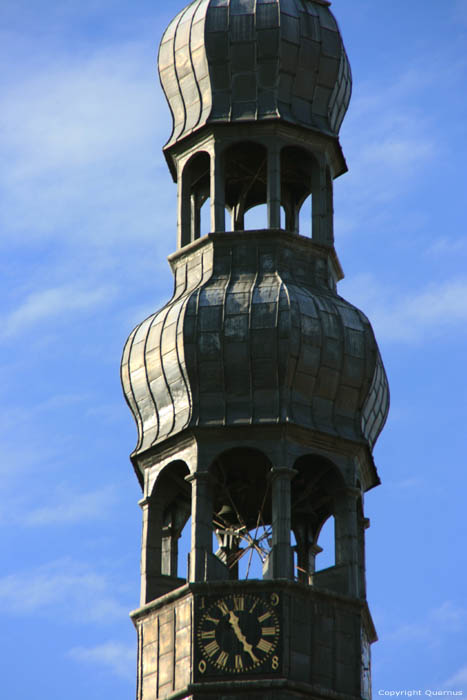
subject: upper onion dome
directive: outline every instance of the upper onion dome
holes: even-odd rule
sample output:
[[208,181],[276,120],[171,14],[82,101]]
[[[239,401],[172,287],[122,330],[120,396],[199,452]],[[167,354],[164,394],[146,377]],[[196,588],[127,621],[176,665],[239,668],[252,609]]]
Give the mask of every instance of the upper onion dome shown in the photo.
[[159,70],[162,85],[173,115],[173,131],[168,146],[207,124],[248,120],[281,119],[334,136],[338,133],[349,104],[351,92],[351,70],[337,23],[325,0],[195,0],[173,19],[163,37],[159,54]]

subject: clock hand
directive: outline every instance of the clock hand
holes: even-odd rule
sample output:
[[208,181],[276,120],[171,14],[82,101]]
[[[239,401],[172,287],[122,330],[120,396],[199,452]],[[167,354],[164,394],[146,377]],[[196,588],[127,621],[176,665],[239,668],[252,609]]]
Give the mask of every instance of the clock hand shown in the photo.
[[229,622],[237,638],[242,644],[244,649],[250,656],[255,663],[259,661],[257,657],[253,654],[253,648],[251,644],[249,644],[246,638],[240,629],[239,622],[238,618],[232,610],[229,610]]

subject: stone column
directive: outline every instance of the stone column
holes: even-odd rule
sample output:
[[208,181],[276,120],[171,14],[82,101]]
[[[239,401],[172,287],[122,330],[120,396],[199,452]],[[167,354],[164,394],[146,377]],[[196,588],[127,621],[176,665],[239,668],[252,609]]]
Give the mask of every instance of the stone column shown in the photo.
[[191,240],[196,240],[200,237],[201,225],[200,199],[197,194],[191,194],[191,209],[190,236]]
[[191,512],[192,521],[191,524],[191,541],[189,575],[189,581],[202,581],[206,579],[206,562],[209,554],[212,554],[212,500],[210,490],[210,476],[208,472],[197,472],[184,478],[191,484],[192,505]]
[[178,571],[178,542],[179,534],[174,526],[172,521],[172,523],[162,528],[162,540],[161,563],[161,573],[168,576],[177,577]]
[[316,556],[324,550],[314,540],[314,534],[312,529],[306,524],[297,524],[294,529],[297,540],[297,576],[299,581],[311,585],[316,567]]
[[225,181],[222,155],[220,152],[219,144],[215,143],[211,154],[210,167],[210,187],[211,209],[211,232],[225,232]]
[[160,509],[154,508],[154,501],[149,498],[144,498],[138,502],[143,512],[142,540],[141,555],[141,585],[140,606],[144,605],[157,597],[156,585],[161,573],[162,543],[162,526]]
[[274,140],[268,147],[267,166],[267,199],[268,221],[268,228],[280,229],[281,185],[280,151],[277,144]]
[[358,530],[357,500],[361,495],[360,489],[355,488],[342,489],[336,496],[335,505],[335,553],[336,565],[345,565],[347,569],[347,594],[357,597],[361,597],[362,593],[360,582],[360,567],[359,563],[360,541]]
[[272,468],[270,474],[272,489],[272,541],[273,545],[271,553],[272,559],[272,570],[269,564],[268,570],[273,578],[280,578],[293,579],[294,575],[293,568],[293,553],[290,541],[291,531],[291,480],[297,472],[287,467]]
[[191,179],[189,171],[189,166],[183,164],[178,166],[178,173],[177,178],[178,182],[177,199],[177,207],[178,211],[177,220],[177,245],[178,249],[186,245],[190,242],[191,236]]
[[328,165],[324,155],[314,155],[317,162],[313,165],[312,178],[312,239],[316,242],[331,246],[334,240],[333,233],[333,215],[332,192],[333,187]]

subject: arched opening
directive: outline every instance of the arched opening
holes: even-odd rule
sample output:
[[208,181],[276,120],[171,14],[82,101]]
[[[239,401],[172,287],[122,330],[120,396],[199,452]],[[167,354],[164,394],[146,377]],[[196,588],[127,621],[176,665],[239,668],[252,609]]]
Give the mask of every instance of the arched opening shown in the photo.
[[[306,455],[298,459],[293,468],[298,472],[292,482],[292,527],[296,541],[295,549],[297,553],[296,576],[298,580],[307,583],[313,583],[317,569],[317,556],[320,569],[326,566],[325,561],[329,562],[329,566],[335,566],[335,537],[333,531],[333,526],[336,494],[340,493],[345,487],[344,481],[340,473],[334,464],[328,460],[318,456]],[[327,554],[323,556],[325,550]]]
[[206,199],[201,206],[200,211],[200,237],[207,235],[211,230],[211,218],[210,205],[209,198]]
[[186,580],[189,580],[189,557],[191,546],[191,516],[190,516],[182,529],[179,540],[178,549],[178,576]]
[[213,500],[213,530],[217,547],[216,556],[227,567],[230,579],[262,578],[263,566],[267,561],[270,552],[272,532],[271,487],[269,476],[271,464],[265,455],[257,450],[246,448],[235,448],[218,456],[211,468]]
[[261,204],[250,208],[250,209],[245,212],[244,221],[245,230],[263,229],[267,228],[267,204]]
[[[181,461],[175,461],[166,466],[158,476],[151,495],[143,504],[143,537],[141,574],[142,578],[141,600],[144,604],[177,587],[183,582],[179,577],[179,539],[191,513],[191,498],[190,487],[185,478],[189,473],[187,465]],[[185,560],[180,568],[185,574],[186,570]]]
[[[255,142],[240,142],[229,147],[224,153],[225,203],[231,215],[231,231],[246,230],[245,214],[254,208],[267,202],[267,148]],[[267,228],[267,215],[265,215],[263,224],[259,225],[255,214],[248,219],[254,222],[253,228]],[[248,228],[252,227],[249,222]]]
[[331,567],[335,566],[335,523],[334,516],[330,515],[326,521],[324,522],[318,535],[318,541],[319,548],[323,551],[317,552],[315,572],[318,572]]
[[[201,209],[210,196],[210,157],[208,153],[201,151],[192,156],[185,165],[181,174],[181,181],[179,185],[179,214],[178,218],[179,234],[179,247],[182,247],[199,238],[202,230],[206,224],[205,219],[201,220]],[[204,207],[208,212],[210,207]]]
[[299,212],[299,231],[301,235],[312,237],[312,196],[308,195],[303,202],[300,207]]
[[[318,167],[316,161],[310,153],[303,149],[295,146],[285,146],[281,152],[281,202],[285,212],[285,229],[292,232],[298,233],[304,228],[299,225],[305,223],[300,218],[300,211],[303,204],[312,192],[313,171]],[[311,230],[311,217],[309,230]]]

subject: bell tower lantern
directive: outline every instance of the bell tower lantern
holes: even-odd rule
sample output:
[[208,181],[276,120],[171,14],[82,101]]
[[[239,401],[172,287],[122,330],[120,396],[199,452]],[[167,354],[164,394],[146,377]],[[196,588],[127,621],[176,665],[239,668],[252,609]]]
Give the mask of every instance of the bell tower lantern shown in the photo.
[[[370,698],[370,644],[377,639],[366,600],[364,532],[369,523],[364,514],[364,493],[380,483],[371,452],[388,415],[389,400],[387,379],[372,329],[365,315],[336,292],[343,273],[334,247],[333,180],[347,171],[338,135],[351,95],[351,72],[339,28],[326,0],[195,0],[176,16],[162,37],[158,73],[173,116],[173,132],[163,151],[178,191],[176,251],[168,258],[175,278],[171,301],[136,327],[126,342],[121,368],[124,393],[137,425],[139,439],[131,458],[144,494],[140,608],[131,614],[138,633],[138,700],[166,698],[272,700]],[[320,570],[320,532],[328,519],[334,521],[335,564]],[[181,576],[179,538],[187,522],[192,531],[186,576]],[[259,206],[264,214],[263,226],[248,227],[249,212]]]

